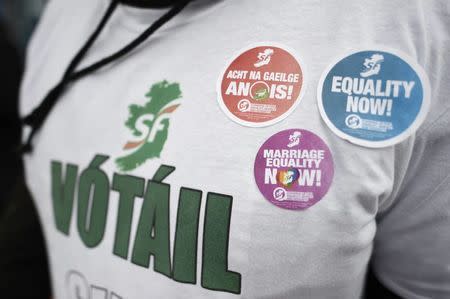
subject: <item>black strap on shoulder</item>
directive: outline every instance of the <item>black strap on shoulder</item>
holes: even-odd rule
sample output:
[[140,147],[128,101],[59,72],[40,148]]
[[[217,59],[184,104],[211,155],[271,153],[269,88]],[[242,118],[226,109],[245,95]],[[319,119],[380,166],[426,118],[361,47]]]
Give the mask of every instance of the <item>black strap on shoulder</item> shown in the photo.
[[99,24],[87,41],[71,61],[59,83],[49,91],[39,106],[33,110],[31,114],[22,119],[22,124],[30,127],[30,131],[25,143],[20,147],[20,152],[25,153],[32,151],[32,141],[37,131],[41,128],[52,109],[68,86],[68,85],[85,76],[92,73],[118,59],[126,55],[142,43],[167,22],[183,10],[192,0],[185,0],[177,1],[175,5],[166,13],[152,24],[141,34],[136,38],[117,52],[98,61],[80,70],[74,71],[97,38],[121,0],[113,0],[106,11]]

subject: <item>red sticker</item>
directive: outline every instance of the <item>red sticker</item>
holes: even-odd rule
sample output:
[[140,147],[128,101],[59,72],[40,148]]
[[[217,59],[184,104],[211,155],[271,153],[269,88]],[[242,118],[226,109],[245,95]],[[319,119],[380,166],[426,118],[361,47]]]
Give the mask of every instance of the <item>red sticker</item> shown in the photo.
[[243,50],[228,64],[219,81],[217,88],[219,104],[226,115],[239,124],[254,127],[261,127],[271,125],[282,120],[292,112],[301,100],[305,90],[304,70],[299,60],[292,51],[281,45],[270,43],[264,43]]

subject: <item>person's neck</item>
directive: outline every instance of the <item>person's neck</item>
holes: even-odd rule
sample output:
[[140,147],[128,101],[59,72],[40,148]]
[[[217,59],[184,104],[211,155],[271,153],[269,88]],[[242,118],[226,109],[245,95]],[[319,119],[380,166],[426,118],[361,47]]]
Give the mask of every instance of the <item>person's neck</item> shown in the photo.
[[166,8],[172,6],[178,0],[119,0],[119,2],[125,5],[143,8]]

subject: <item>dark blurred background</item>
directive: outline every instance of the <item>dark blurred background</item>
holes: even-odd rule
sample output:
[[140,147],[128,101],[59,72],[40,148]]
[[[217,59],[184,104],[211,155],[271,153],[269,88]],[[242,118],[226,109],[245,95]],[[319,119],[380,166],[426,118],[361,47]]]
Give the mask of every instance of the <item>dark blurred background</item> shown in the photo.
[[21,130],[18,112],[18,100],[19,88],[24,66],[25,49],[34,28],[45,4],[43,0],[0,0],[0,52],[1,86],[0,131],[1,136],[0,159],[1,170],[0,175],[0,298],[50,298],[50,288],[47,261],[42,233],[34,205],[24,183],[22,163],[17,148],[20,143],[20,136]]
[[[0,0],[0,17],[2,24],[2,28],[8,39],[17,50],[22,57],[29,38],[38,20],[44,6],[45,6],[46,0]],[[2,35],[2,40],[4,39]]]

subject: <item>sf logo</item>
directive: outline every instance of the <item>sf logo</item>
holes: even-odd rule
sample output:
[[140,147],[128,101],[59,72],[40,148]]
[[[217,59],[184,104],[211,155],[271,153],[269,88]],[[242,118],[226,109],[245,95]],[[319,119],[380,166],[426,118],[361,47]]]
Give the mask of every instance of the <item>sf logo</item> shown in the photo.
[[66,275],[66,286],[67,298],[72,299],[122,299],[124,298],[111,291],[103,287],[101,287],[96,285],[90,284],[84,276],[84,275],[77,271],[71,269]]

